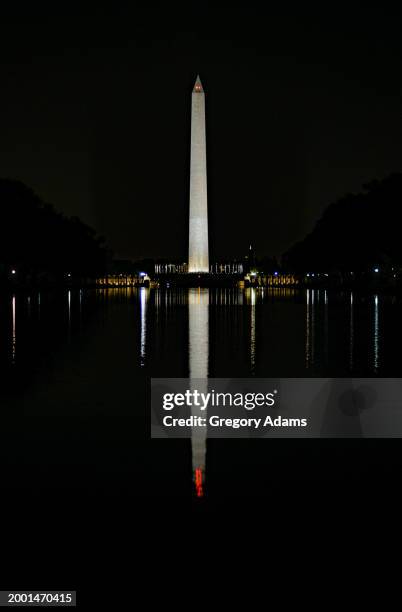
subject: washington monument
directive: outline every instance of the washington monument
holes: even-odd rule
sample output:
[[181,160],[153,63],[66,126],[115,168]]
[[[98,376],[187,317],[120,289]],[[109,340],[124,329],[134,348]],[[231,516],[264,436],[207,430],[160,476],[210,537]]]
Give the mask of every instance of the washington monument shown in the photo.
[[205,114],[205,96],[199,76],[197,76],[192,95],[191,130],[190,189],[189,232],[189,250],[188,273],[195,273],[200,272],[209,273],[208,226],[207,193],[206,158]]

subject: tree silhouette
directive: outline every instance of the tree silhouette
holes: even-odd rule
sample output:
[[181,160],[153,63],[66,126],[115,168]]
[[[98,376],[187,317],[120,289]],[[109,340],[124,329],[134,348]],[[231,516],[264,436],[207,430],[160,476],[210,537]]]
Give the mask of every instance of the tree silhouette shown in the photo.
[[377,180],[363,186],[363,194],[349,194],[328,206],[310,234],[286,252],[283,257],[284,264],[290,269],[301,272],[311,270],[327,272],[334,270],[342,272],[351,271],[365,271],[376,265],[388,266],[392,264],[402,264],[402,243],[400,239],[400,229],[402,218],[402,174],[393,174],[381,181]]
[[0,261],[5,277],[12,266],[18,268],[19,277],[37,279],[59,280],[67,275],[83,277],[92,277],[103,272],[105,268],[107,251],[104,245],[105,239],[97,236],[95,231],[76,217],[69,218],[56,211],[52,205],[45,203],[29,188],[21,182],[8,179],[0,179]]

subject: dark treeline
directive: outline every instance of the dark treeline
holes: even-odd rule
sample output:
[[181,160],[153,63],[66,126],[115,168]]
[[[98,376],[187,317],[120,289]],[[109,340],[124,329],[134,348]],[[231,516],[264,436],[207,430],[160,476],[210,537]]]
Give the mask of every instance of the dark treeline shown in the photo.
[[[402,222],[402,174],[397,173],[379,181],[374,181],[364,186],[361,194],[349,194],[328,206],[310,234],[284,253],[281,267],[275,258],[266,257],[258,260],[251,252],[245,258],[246,269],[257,268],[261,271],[271,273],[279,269],[299,273],[316,272],[365,273],[378,267],[382,273],[402,268],[402,241],[399,236]],[[44,202],[29,188],[20,182],[8,179],[0,179],[0,283],[11,281],[23,284],[52,283],[89,280],[103,275],[111,266],[111,253],[105,248],[105,238],[97,236],[96,231],[75,217],[67,217],[56,211],[53,206]],[[154,260],[143,260],[134,264],[130,262],[130,271],[140,269],[152,275],[154,267]]]
[[55,210],[52,205],[45,203],[29,188],[20,182],[8,179],[0,179],[0,278],[5,282],[12,279],[18,283],[61,282],[68,278],[75,279],[93,278],[104,271],[107,258],[107,251],[104,245],[104,238],[97,236],[94,230],[75,217],[68,218]]
[[289,269],[299,272],[315,271],[322,272],[338,271],[342,273],[349,271],[365,272],[377,266],[383,271],[402,264],[402,243],[400,230],[402,219],[402,174],[397,173],[380,181],[376,180],[363,186],[364,192],[355,195],[349,194],[328,206],[310,234],[283,255],[283,264]]

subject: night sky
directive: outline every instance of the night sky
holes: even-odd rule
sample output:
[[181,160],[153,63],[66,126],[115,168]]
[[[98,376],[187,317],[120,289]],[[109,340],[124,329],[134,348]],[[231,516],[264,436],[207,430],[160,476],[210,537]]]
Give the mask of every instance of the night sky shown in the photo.
[[377,4],[375,8],[360,7],[307,9],[302,2],[297,10],[281,2],[281,8],[264,12],[250,3],[217,9],[215,3],[201,2],[178,11],[172,3],[152,4],[152,10],[111,6],[89,10],[59,7],[5,9],[0,21],[1,77],[0,116],[0,176],[20,179],[64,213],[78,216],[105,235],[118,256],[136,258],[148,256],[187,259],[191,89],[198,71],[206,93],[208,178],[211,260],[241,256],[252,242],[258,254],[280,254],[309,231],[325,205],[349,191],[358,191],[363,183],[402,169],[402,65],[401,10]]

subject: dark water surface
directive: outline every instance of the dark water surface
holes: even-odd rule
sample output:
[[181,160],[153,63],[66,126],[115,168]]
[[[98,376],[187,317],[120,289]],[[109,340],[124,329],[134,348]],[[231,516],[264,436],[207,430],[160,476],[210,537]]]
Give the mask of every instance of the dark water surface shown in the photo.
[[[244,499],[247,506],[243,517],[250,517],[263,502],[270,513],[291,514],[290,524],[299,521],[302,508],[313,518],[322,515],[330,526],[344,517],[352,526],[379,503],[389,517],[400,508],[396,502],[402,465],[402,444],[400,440],[350,439],[295,439],[209,440],[206,445],[204,498],[196,498],[193,477],[191,440],[150,440],[149,377],[209,376],[213,377],[400,376],[402,371],[399,349],[402,338],[401,298],[389,296],[338,294],[322,291],[211,290],[85,289],[68,291],[5,295],[0,298],[0,356],[2,373],[0,423],[1,524],[10,543],[7,549],[7,588],[13,584],[21,588],[71,588],[88,584],[88,567],[111,568],[127,546],[134,556],[140,536],[157,539],[169,531],[162,519],[170,509],[181,519],[228,504],[230,515]],[[45,555],[47,566],[38,564],[38,555]],[[351,500],[364,499],[357,510]],[[12,576],[25,577],[23,582],[12,580]],[[328,509],[337,508],[330,520]]]
[[[149,440],[149,377],[209,376],[213,377],[398,376],[402,373],[399,349],[402,338],[402,305],[399,297],[373,295],[333,294],[326,291],[199,289],[162,291],[143,289],[76,290],[3,296],[0,302],[0,354],[3,376],[1,391],[1,464],[4,489],[78,500],[93,496],[118,497],[128,499],[171,495],[192,500],[193,490],[190,441]],[[223,495],[268,495],[272,489],[290,481],[297,487],[308,485],[327,487],[331,483],[373,486],[399,474],[401,444],[396,440],[216,440],[207,442],[205,499],[213,500]]]

